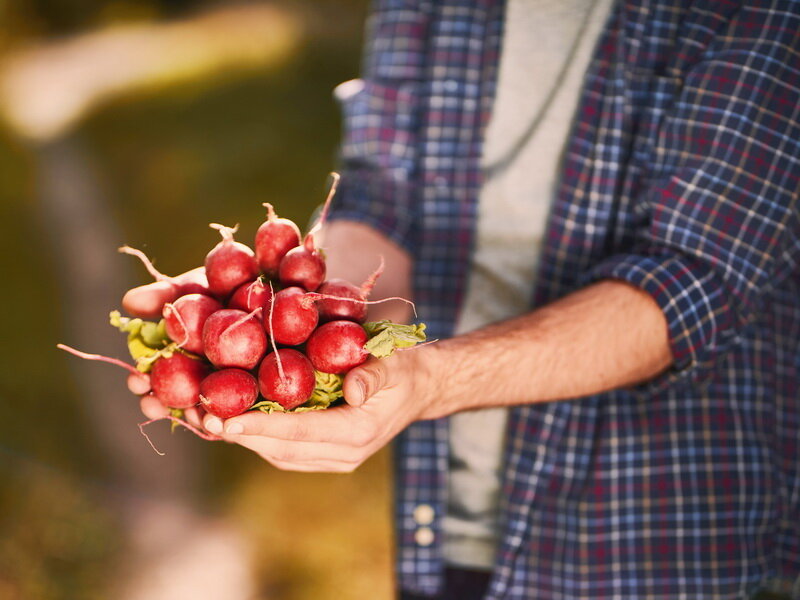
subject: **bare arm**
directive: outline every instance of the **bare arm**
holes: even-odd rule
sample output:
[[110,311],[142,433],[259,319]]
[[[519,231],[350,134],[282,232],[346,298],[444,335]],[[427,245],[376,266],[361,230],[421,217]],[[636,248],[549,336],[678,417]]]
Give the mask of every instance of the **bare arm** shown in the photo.
[[529,314],[421,349],[435,389],[423,411],[424,419],[487,406],[512,405],[574,398],[639,383],[658,375],[673,363],[663,312],[649,295],[623,282],[607,280],[599,282]]

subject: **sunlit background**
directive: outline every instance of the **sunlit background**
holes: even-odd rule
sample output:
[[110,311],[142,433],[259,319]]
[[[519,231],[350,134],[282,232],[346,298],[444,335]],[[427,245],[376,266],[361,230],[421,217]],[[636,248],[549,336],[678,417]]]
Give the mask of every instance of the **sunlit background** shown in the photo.
[[382,600],[392,597],[388,457],[382,453],[351,476],[300,475],[281,473],[241,448],[206,442],[157,422],[149,431],[166,456],[156,456],[139,432],[137,401],[124,390],[124,372],[109,365],[81,361],[54,349],[57,341],[124,359],[124,338],[106,323],[126,288],[149,281],[136,259],[115,252],[122,243],[145,249],[164,273],[174,274],[198,265],[219,237],[207,223],[240,224],[239,240],[249,243],[264,215],[261,203],[271,201],[281,214],[304,224],[326,192],[326,174],[334,167],[340,117],[331,93],[336,84],[357,75],[366,6],[365,0],[314,0],[275,2],[201,2],[193,0],[0,0],[0,271],[3,280],[0,363],[0,597],[5,600],[146,599]]

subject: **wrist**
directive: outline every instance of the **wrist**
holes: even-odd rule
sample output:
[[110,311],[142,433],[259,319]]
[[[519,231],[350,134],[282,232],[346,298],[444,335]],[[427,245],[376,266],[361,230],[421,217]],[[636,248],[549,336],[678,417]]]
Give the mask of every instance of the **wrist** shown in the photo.
[[447,396],[447,371],[446,349],[444,352],[439,342],[435,342],[425,346],[408,351],[408,357],[413,361],[412,370],[414,383],[412,392],[414,400],[418,407],[416,420],[431,420],[450,414],[447,409],[445,400]]

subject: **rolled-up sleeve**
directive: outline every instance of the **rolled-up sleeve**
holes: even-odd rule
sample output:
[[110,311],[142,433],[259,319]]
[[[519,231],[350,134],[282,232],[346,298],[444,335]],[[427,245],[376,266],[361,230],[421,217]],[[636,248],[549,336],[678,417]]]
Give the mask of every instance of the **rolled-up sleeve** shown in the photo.
[[651,155],[653,159],[648,179],[639,203],[643,217],[631,251],[612,256],[589,270],[583,282],[611,278],[625,281],[649,293],[665,313],[675,365],[672,375],[684,375],[715,362],[731,347],[763,308],[764,299],[788,277],[800,277],[800,223],[798,197],[800,186],[800,45],[795,21],[794,32],[784,29],[796,20],[777,18],[757,26],[743,22],[688,71],[673,105],[665,112]]
[[361,79],[346,82],[337,87],[334,94],[341,104],[343,113],[343,138],[340,150],[340,167],[342,178],[339,194],[331,212],[331,219],[349,219],[367,223],[408,249],[414,244],[410,234],[413,230],[415,193],[413,179],[417,157],[417,133],[420,117],[420,88],[425,72],[426,40],[432,7],[430,2],[394,1],[374,1],[367,27],[367,38]]

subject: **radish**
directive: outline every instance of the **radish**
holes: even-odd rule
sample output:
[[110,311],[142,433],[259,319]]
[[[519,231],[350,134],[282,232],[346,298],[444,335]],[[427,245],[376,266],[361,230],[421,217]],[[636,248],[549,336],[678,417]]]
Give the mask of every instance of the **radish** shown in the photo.
[[382,255],[379,266],[362,284],[360,288],[343,279],[332,279],[323,283],[317,291],[321,296],[332,296],[346,299],[342,300],[328,297],[321,297],[318,302],[318,306],[321,321],[328,321],[340,319],[345,319],[363,323],[366,319],[367,305],[371,303],[367,300],[377,280],[383,272],[385,265]]
[[326,273],[326,267],[324,258],[321,252],[314,247],[313,235],[309,234],[305,238],[303,245],[293,248],[281,260],[278,273],[279,280],[284,287],[299,286],[308,291],[315,291],[324,280]]
[[[314,330],[318,323],[318,311],[313,300],[309,299],[302,288],[296,287],[289,287],[276,293],[273,298],[270,317],[265,323],[265,329],[276,343],[290,346],[302,344]],[[270,320],[272,329],[270,333]]]
[[222,305],[212,297],[200,294],[187,294],[179,298],[173,303],[168,303],[164,305],[163,314],[167,335],[182,348],[196,354],[203,354],[202,330],[206,320],[211,314],[222,309]]
[[301,234],[297,225],[291,220],[277,217],[272,205],[268,203],[262,204],[267,208],[268,214],[267,220],[258,228],[254,243],[257,262],[262,271],[268,276],[274,279],[277,275],[280,262],[287,252],[301,244]]
[[319,311],[320,321],[325,322],[335,320],[344,319],[362,323],[366,320],[367,306],[361,289],[355,285],[343,279],[334,278],[323,282],[316,292],[324,296],[317,301],[317,307]]
[[306,354],[315,369],[326,373],[342,374],[359,365],[365,361],[369,354],[364,347],[368,338],[366,331],[358,324],[352,321],[344,320],[336,320],[322,325],[311,334],[306,345]]
[[233,309],[223,309],[212,314],[207,318],[203,329],[202,338],[205,355],[217,368],[232,367],[248,370],[254,368],[259,362],[265,353],[267,341],[264,329],[260,321],[255,317],[255,313],[260,312],[260,308],[250,313]]
[[195,269],[174,277],[167,276],[157,270],[147,256],[140,250],[127,246],[122,246],[118,250],[123,253],[138,257],[155,280],[154,284],[129,290],[124,296],[122,302],[123,307],[130,313],[135,313],[146,318],[156,318],[161,316],[163,305],[187,294],[196,293],[211,295],[203,268]]
[[261,394],[268,400],[278,403],[286,410],[290,410],[305,403],[312,396],[316,383],[314,370],[308,359],[299,351],[289,348],[285,348],[269,353],[262,362],[258,371],[258,381]]
[[220,418],[225,419],[239,415],[252,407],[258,396],[258,384],[255,378],[247,372],[240,369],[230,368],[220,370],[212,373],[205,378],[200,385],[200,401],[207,412]]
[[198,359],[192,358],[180,352],[175,352],[170,356],[162,356],[154,362],[150,374],[153,393],[164,406],[176,409],[184,409],[192,407],[199,402],[200,384],[209,371],[207,365]]
[[267,310],[272,297],[272,291],[270,287],[264,285],[262,278],[258,278],[251,282],[243,284],[236,289],[228,302],[227,308],[242,310],[246,312],[251,312],[259,308]]
[[220,298],[226,298],[239,286],[256,278],[258,274],[258,268],[254,252],[244,244],[234,241],[233,234],[238,230],[238,225],[232,228],[214,223],[209,226],[219,231],[223,239],[206,255],[205,262],[206,275],[211,293]]

